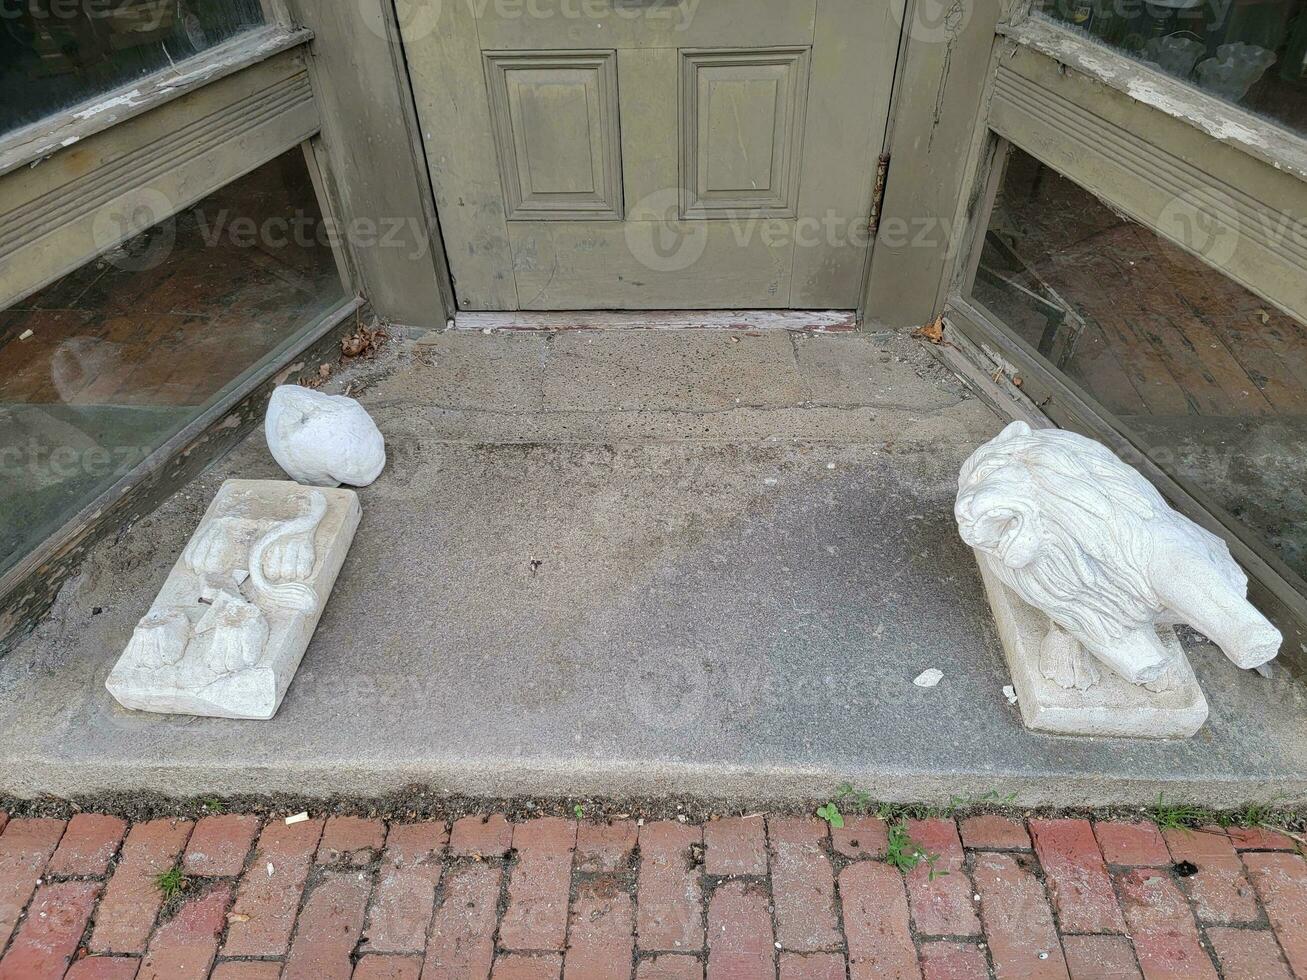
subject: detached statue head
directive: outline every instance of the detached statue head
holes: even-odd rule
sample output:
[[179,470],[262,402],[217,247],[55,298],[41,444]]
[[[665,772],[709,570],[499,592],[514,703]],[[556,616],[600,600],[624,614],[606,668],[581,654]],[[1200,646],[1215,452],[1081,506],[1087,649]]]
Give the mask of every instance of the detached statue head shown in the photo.
[[385,465],[384,438],[366,410],[353,398],[334,396],[295,385],[283,385],[273,390],[265,420],[266,441],[273,457],[292,479],[311,486],[334,487],[344,484],[359,487],[367,486],[378,478]]
[[1172,658],[1155,633],[1157,624],[1188,623],[1208,636],[1241,668],[1259,667],[1275,657],[1283,637],[1247,600],[1247,579],[1222,540],[1169,507],[1155,488],[1102,444],[1062,429],[1035,430],[1019,420],[976,450],[961,468],[955,513],[961,537],[1001,581],[1113,671],[1133,683],[1153,685],[1163,678]]

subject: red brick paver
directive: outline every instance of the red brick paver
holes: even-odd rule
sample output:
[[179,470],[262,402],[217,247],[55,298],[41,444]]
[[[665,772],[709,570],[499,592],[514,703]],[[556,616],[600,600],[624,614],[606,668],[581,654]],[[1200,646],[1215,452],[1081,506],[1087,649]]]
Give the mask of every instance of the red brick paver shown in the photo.
[[229,884],[218,884],[201,895],[186,901],[174,916],[158,928],[152,938],[138,974],[138,980],[205,980],[209,973],[225,923],[225,916],[231,900],[232,890]]
[[729,881],[718,886],[711,898],[708,911],[708,946],[707,975],[710,980],[763,980],[776,977],[774,940],[767,889],[759,882]]
[[100,903],[90,944],[92,952],[139,953],[144,951],[163,899],[155,881],[156,877],[175,866],[193,827],[190,821],[160,819],[134,825],[123,842],[121,856]]
[[15,819],[8,822],[0,836],[0,951],[9,940],[21,914],[35,890],[37,881],[54,851],[65,828],[64,821],[44,819]]
[[287,951],[310,868],[324,824],[321,819],[309,819],[288,826],[284,820],[274,819],[261,832],[249,869],[242,880],[233,909],[236,918],[232,920],[222,952],[224,956],[283,956]]
[[1181,879],[1183,888],[1193,903],[1199,920],[1204,923],[1231,924],[1253,922],[1259,917],[1253,890],[1244,873],[1244,867],[1232,842],[1222,829],[1213,827],[1190,830],[1167,830],[1164,835],[1174,861],[1189,861],[1199,869],[1194,875]]
[[1062,930],[1072,933],[1123,933],[1124,925],[1109,875],[1090,822],[1082,819],[1029,820],[1036,851],[1045,873],[1051,898]]
[[1222,972],[1225,976],[1242,980],[1291,980],[1291,975],[1273,935],[1270,931],[1219,927],[1207,929],[1207,937],[1215,952]]
[[702,832],[699,827],[667,821],[647,823],[639,830],[640,865],[638,881],[637,937],[641,950],[664,951],[685,951],[703,949],[704,931],[702,921],[702,887],[692,848],[701,846]]
[[737,817],[708,822],[704,825],[705,871],[713,876],[747,875],[763,875],[767,873],[766,826],[763,816],[758,814],[747,817]]
[[447,873],[443,901],[435,914],[427,946],[423,980],[485,980],[491,969],[494,947],[493,943],[502,875],[501,868],[480,863],[456,867]]
[[1066,962],[1072,980],[1137,980],[1142,976],[1139,970],[1131,941],[1127,938],[1116,936],[1064,936],[1062,940]]
[[886,864],[866,860],[846,867],[839,876],[839,886],[843,904],[845,937],[847,941],[851,980],[871,980],[875,978],[919,976],[918,954],[912,939],[905,888],[900,874]]
[[[708,820],[580,822],[552,815],[511,823],[502,814],[416,824],[357,818],[286,820],[238,814],[126,824],[117,818],[80,813],[68,822],[14,818],[0,831],[0,980],[630,980],[981,980],[1307,979],[1307,864],[1292,838],[1267,830],[1239,832],[1212,828],[1162,834],[1142,822],[1016,819],[996,816],[908,821],[908,835],[937,859],[903,874],[885,860],[886,823],[852,814],[839,829],[807,816],[765,815]],[[155,878],[180,864],[186,876],[181,894],[165,901]]]
[[811,953],[805,954],[782,952],[779,959],[779,980],[845,980],[846,974],[845,958],[843,954],[831,953]]
[[1144,977],[1148,980],[1171,978],[1178,980],[1202,980],[1216,975],[1209,958],[1201,945],[1193,916],[1183,895],[1164,871],[1151,869],[1137,869],[1118,876],[1122,904]]
[[936,940],[922,943],[920,950],[920,962],[923,980],[987,980],[989,973],[984,952],[976,945]]
[[768,832],[772,855],[771,868],[773,898],[776,912],[777,932],[776,939],[784,950],[808,952],[832,949],[841,946],[834,903],[834,871],[825,850],[827,839],[827,824],[814,818],[781,818],[768,820]]
[[1031,842],[1023,822],[995,815],[979,815],[959,820],[959,832],[965,848],[981,850],[1031,850]]
[[973,907],[973,889],[964,867],[964,854],[956,826],[953,820],[935,819],[910,822],[908,829],[912,840],[931,860],[923,860],[907,876],[908,893],[913,922],[918,934],[938,936],[963,936],[980,935],[980,924]]
[[565,942],[572,859],[577,834],[575,822],[554,817],[544,817],[518,824],[513,830],[512,845],[517,857],[508,888],[509,904],[499,930],[500,945],[509,950],[563,950]]
[[1108,864],[1134,867],[1145,866],[1163,866],[1171,863],[1172,859],[1164,837],[1154,824],[1142,822],[1100,821],[1094,823],[1094,831],[1104,858]]
[[208,877],[237,876],[243,868],[260,826],[259,819],[251,815],[208,815],[198,821],[192,833],[182,860],[183,871],[188,875]]
[[1069,976],[1045,890],[1036,877],[1009,853],[978,853],[972,870],[977,893],[981,895],[981,916],[997,978],[1019,977],[1034,980],[1061,980]]
[[704,980],[704,968],[702,960],[690,956],[673,954],[662,954],[639,962],[636,976],[637,980]]
[[888,829],[886,822],[880,818],[861,815],[853,815],[845,818],[845,825],[841,828],[831,828],[832,846],[837,853],[854,860],[869,858],[878,859],[885,857],[887,847]]
[[385,837],[385,824],[380,820],[343,816],[333,816],[327,820],[318,849],[316,864],[336,864],[343,863],[361,866],[368,865],[381,850]]
[[512,826],[501,813],[485,816],[470,816],[454,821],[450,837],[450,850],[454,855],[476,857],[503,857],[512,846]]
[[[84,959],[74,962],[65,975],[65,980],[133,980],[138,971],[140,960],[134,957],[90,956]],[[211,975],[211,980],[224,980],[217,972]],[[276,980],[275,974],[270,980]]]
[[1307,977],[1307,864],[1301,856],[1283,853],[1248,853],[1243,856],[1250,877],[1290,966],[1298,977]]
[[638,828],[635,821],[624,819],[602,824],[583,823],[579,825],[574,865],[576,870],[583,873],[615,872],[627,868],[637,842]]
[[281,980],[350,980],[352,969],[351,955],[360,938],[371,885],[371,875],[358,870],[327,871],[307,896]]
[[419,956],[404,956],[369,954],[361,957],[355,967],[352,980],[420,980],[423,959]]
[[59,980],[64,974],[89,921],[101,888],[97,882],[66,882],[43,885],[37,890],[27,916],[9,948],[0,959],[0,980]]
[[603,978],[630,978],[634,948],[634,912],[630,894],[616,877],[606,876],[598,879],[580,882],[571,912],[567,951],[564,966],[564,980],[599,980]]
[[127,822],[119,818],[98,814],[80,813],[71,818],[57,848],[48,865],[47,873],[58,876],[104,876],[110,862],[117,852],[127,829]]
[[424,951],[427,931],[433,916],[436,890],[441,877],[443,852],[447,839],[447,831],[443,821],[411,824],[395,824],[390,827],[372,899],[365,938],[367,951],[389,953],[420,953]]

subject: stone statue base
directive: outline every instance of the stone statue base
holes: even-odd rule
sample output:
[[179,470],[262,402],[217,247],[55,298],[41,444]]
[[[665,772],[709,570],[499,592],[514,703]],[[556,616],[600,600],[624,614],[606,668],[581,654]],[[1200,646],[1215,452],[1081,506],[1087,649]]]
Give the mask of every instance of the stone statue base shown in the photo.
[[1197,733],[1208,716],[1208,704],[1173,628],[1157,627],[1159,639],[1176,658],[1168,689],[1156,692],[1124,680],[1084,654],[1089,662],[1073,674],[1084,687],[1067,687],[1047,677],[1041,666],[1041,650],[1051,627],[1048,616],[1026,603],[988,570],[983,560],[978,562],[990,604],[993,611],[1024,724],[1032,730],[1071,735],[1159,738],[1187,738]]
[[313,488],[286,481],[229,480],[224,483],[105,683],[110,692],[124,707],[145,711],[246,719],[269,719],[275,715],[320,619],[362,515],[355,491]]

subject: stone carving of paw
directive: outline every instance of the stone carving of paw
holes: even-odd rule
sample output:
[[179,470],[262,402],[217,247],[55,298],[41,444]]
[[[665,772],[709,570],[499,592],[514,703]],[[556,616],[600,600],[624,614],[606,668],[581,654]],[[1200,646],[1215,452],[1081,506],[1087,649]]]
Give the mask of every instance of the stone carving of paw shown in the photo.
[[179,609],[165,609],[150,612],[140,620],[124,653],[141,666],[156,669],[175,664],[181,660],[191,635],[191,624],[185,613]]
[[1101,680],[1101,671],[1093,659],[1075,639],[1055,626],[1045,636],[1040,649],[1040,673],[1046,678],[1064,689],[1088,690]]
[[269,628],[261,610],[255,605],[239,598],[224,596],[215,604],[207,625],[212,631],[212,641],[206,657],[206,664],[217,673],[224,674],[256,665],[262,657],[269,633]]
[[235,568],[243,566],[248,537],[253,525],[248,520],[222,515],[212,520],[200,528],[183,551],[183,557],[188,567],[199,576],[230,574]]

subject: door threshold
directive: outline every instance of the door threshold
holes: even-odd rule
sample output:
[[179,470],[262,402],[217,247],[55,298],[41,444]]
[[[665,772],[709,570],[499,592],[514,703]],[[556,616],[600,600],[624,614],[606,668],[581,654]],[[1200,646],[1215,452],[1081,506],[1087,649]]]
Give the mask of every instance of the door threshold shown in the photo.
[[709,310],[705,311],[628,311],[458,312],[452,322],[453,329],[473,331],[652,330],[692,330],[697,329],[743,331],[780,330],[794,332],[827,333],[846,333],[857,329],[857,313],[851,310],[802,311],[796,310]]

